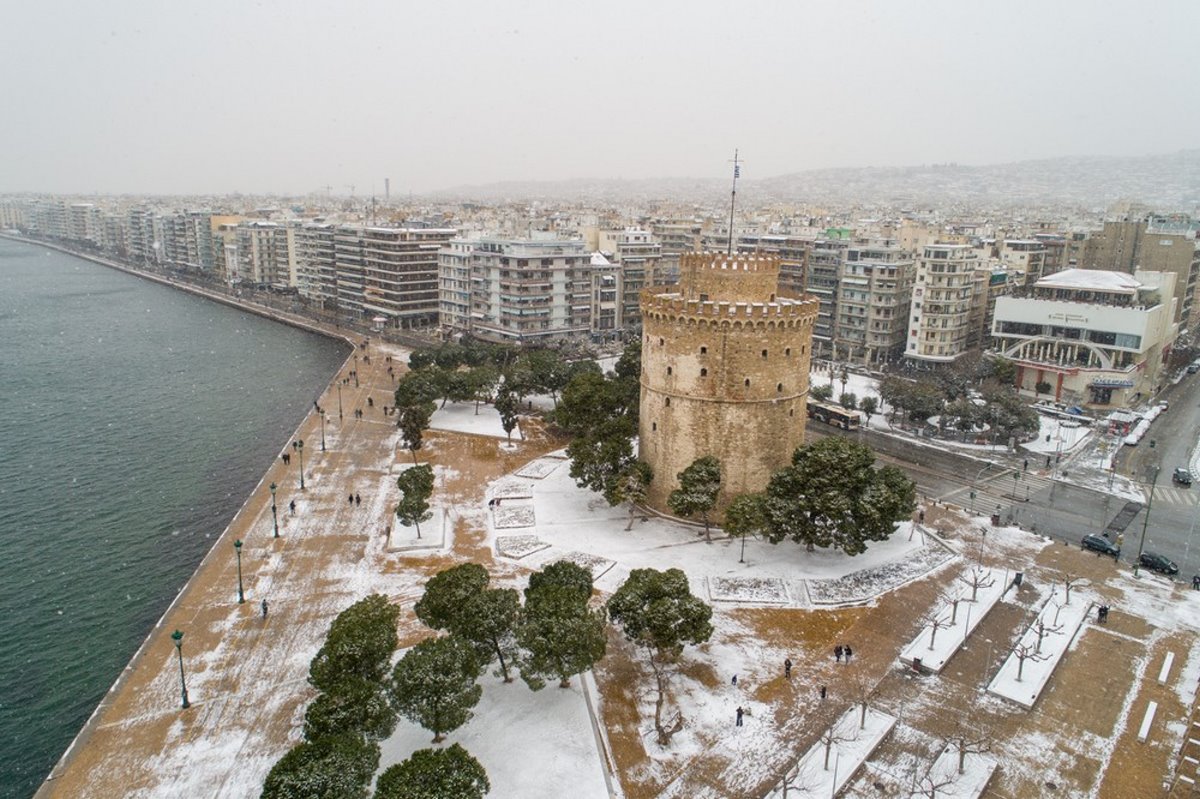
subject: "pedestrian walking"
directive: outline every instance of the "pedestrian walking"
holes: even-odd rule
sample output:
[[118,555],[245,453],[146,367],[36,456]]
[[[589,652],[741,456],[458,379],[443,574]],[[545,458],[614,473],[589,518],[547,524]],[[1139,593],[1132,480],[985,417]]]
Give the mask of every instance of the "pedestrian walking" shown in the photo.
[[373,398],[369,397],[368,396],[367,401],[368,407],[373,407]]
[[348,502],[352,507],[354,503],[354,497],[353,493],[352,493],[348,495]]
[[740,705],[736,709],[736,726],[740,727],[743,726],[743,720],[744,710]]
[[356,493],[354,498],[356,506],[360,506],[361,504],[361,497],[360,495]]
[[834,651],[835,657],[835,662],[841,662],[842,655],[844,650],[842,645],[835,645]]
[[1027,457],[1023,462],[1023,471],[1027,472],[1029,463]]
[[825,700],[827,695],[827,686],[821,685],[819,688],[819,696],[821,700]]
[[1195,574],[1192,579],[1192,584],[1193,590],[1200,590],[1200,574]]
[[295,514],[296,504],[294,500],[292,500],[289,504],[289,510],[292,515],[294,515]]
[[848,645],[844,645],[843,649],[846,663],[849,663],[852,655],[852,648]]
[[734,674],[732,677],[731,683],[733,686],[737,686],[738,682],[738,675]]
[[262,619],[266,620],[268,613],[268,601],[264,598],[261,602]]
[[918,522],[923,524],[925,520],[925,513],[924,509],[920,509],[918,513]]
[[790,680],[791,676],[792,666],[792,662],[789,658],[785,658],[784,665],[785,678]]
[[1046,462],[1046,468],[1049,469],[1051,465],[1051,457],[1047,455]]

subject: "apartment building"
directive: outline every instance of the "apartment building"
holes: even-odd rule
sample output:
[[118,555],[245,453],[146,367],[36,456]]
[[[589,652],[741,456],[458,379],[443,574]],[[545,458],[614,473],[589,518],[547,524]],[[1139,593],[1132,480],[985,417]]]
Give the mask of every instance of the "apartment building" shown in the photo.
[[295,231],[295,243],[297,270],[297,293],[324,310],[336,310],[336,283],[335,276],[336,266],[334,241],[336,226],[330,223],[310,222],[302,225]]
[[446,334],[469,334],[471,330],[471,264],[476,242],[475,238],[457,238],[449,240],[438,253],[438,263],[439,325]]
[[[451,311],[440,321],[448,334],[465,333],[487,340],[505,343],[540,343],[559,337],[586,335],[591,332],[594,290],[592,254],[581,239],[511,239],[484,237],[443,247],[441,254],[446,284],[453,286],[461,275],[460,269],[466,249],[470,250],[471,309],[468,324],[464,330],[456,301],[451,301]],[[605,295],[605,303],[617,302],[617,295]],[[615,293],[620,283],[611,287]]]
[[851,243],[848,230],[844,233],[831,230],[836,237],[819,238],[813,242],[808,258],[803,292],[819,300],[818,316],[814,326],[812,345],[814,356],[840,358],[833,346],[838,304],[838,289],[844,256]]
[[907,333],[907,319],[915,272],[913,257],[893,239],[857,241],[846,249],[837,288],[836,318],[834,330],[834,346],[847,360],[868,364],[882,363],[903,354]]
[[277,288],[295,287],[297,271],[294,242],[295,229],[291,226],[274,222],[252,221],[237,225],[237,277],[242,281],[251,283],[257,286],[273,286]]
[[336,228],[333,238],[334,262],[332,294],[340,313],[361,318],[380,328],[415,328],[437,324],[439,303],[438,280],[438,251],[457,234],[457,230],[444,228],[392,228],[351,226],[343,225]]
[[776,256],[780,259],[779,281],[779,291],[787,296],[801,297],[805,292],[808,258],[816,240],[815,234],[811,236],[768,234],[746,234],[738,238],[738,251],[742,253],[764,254]]
[[1017,363],[1017,388],[1032,396],[1049,394],[1061,403],[1098,407],[1133,405],[1159,387],[1164,364],[1179,330],[1174,318],[1175,274],[1168,272],[1137,272],[1132,275],[1106,270],[1068,269],[1037,281],[1027,297],[1002,297],[997,300],[992,331],[993,350]]
[[1035,239],[1006,239],[998,245],[998,257],[1005,270],[1011,275],[1022,274],[1019,285],[1031,286],[1045,274],[1045,260],[1047,252],[1046,246],[1042,242]]
[[606,260],[619,266],[621,274],[622,301],[621,318],[627,323],[634,323],[640,320],[640,297],[642,289],[650,285],[662,285],[665,281],[659,279],[658,268],[663,255],[663,247],[651,231],[637,228],[627,228],[620,230],[599,230],[598,235],[597,249],[605,254]]
[[913,364],[934,367],[951,363],[968,350],[971,330],[971,311],[976,269],[979,259],[974,249],[968,244],[930,244],[925,246],[918,261],[910,311],[905,356]]

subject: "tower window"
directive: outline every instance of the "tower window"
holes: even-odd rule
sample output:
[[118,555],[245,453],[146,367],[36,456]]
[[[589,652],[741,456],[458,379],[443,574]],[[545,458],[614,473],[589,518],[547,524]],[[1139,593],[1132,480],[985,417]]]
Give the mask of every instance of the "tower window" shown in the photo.
[[768,350],[765,349],[761,351],[761,355],[764,359],[768,357]]
[[671,401],[670,397],[666,397],[668,398],[665,398],[665,406],[669,407],[671,405]]
[[791,348],[789,347],[790,348],[785,348],[785,356],[790,358],[791,354]]
[[701,368],[700,372],[700,376],[705,378],[708,374],[708,372],[707,368]]
[[672,375],[672,367],[667,367],[667,374],[668,376]]
[[707,347],[705,346],[701,346],[700,349],[700,354],[702,355],[706,355],[707,353]]
[[660,337],[659,340],[659,346],[663,346],[664,344],[664,339]]
[[652,431],[656,431],[657,429],[657,423],[655,422],[653,423],[652,424]]
[[744,386],[749,388],[750,384],[750,380],[751,379],[747,378],[744,381]]
[[783,389],[783,384],[778,382],[777,387],[777,391],[778,393],[782,393]]
[[789,417],[794,417],[794,409],[789,409]]

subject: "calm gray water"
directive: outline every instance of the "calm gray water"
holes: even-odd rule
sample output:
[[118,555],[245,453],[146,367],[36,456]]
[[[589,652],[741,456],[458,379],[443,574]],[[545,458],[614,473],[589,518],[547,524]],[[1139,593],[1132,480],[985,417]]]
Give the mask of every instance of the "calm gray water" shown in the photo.
[[348,353],[347,346],[51,250],[0,240],[0,797],[30,797],[155,623],[225,527]]

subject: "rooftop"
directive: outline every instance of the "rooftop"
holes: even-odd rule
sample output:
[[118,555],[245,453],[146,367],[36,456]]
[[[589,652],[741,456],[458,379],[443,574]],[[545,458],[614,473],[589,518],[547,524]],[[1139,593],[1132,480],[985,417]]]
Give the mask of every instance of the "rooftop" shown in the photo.
[[1040,279],[1035,284],[1036,288],[1059,289],[1087,289],[1101,291],[1128,293],[1136,292],[1143,284],[1132,276],[1125,273],[1106,270],[1078,269],[1068,269]]

